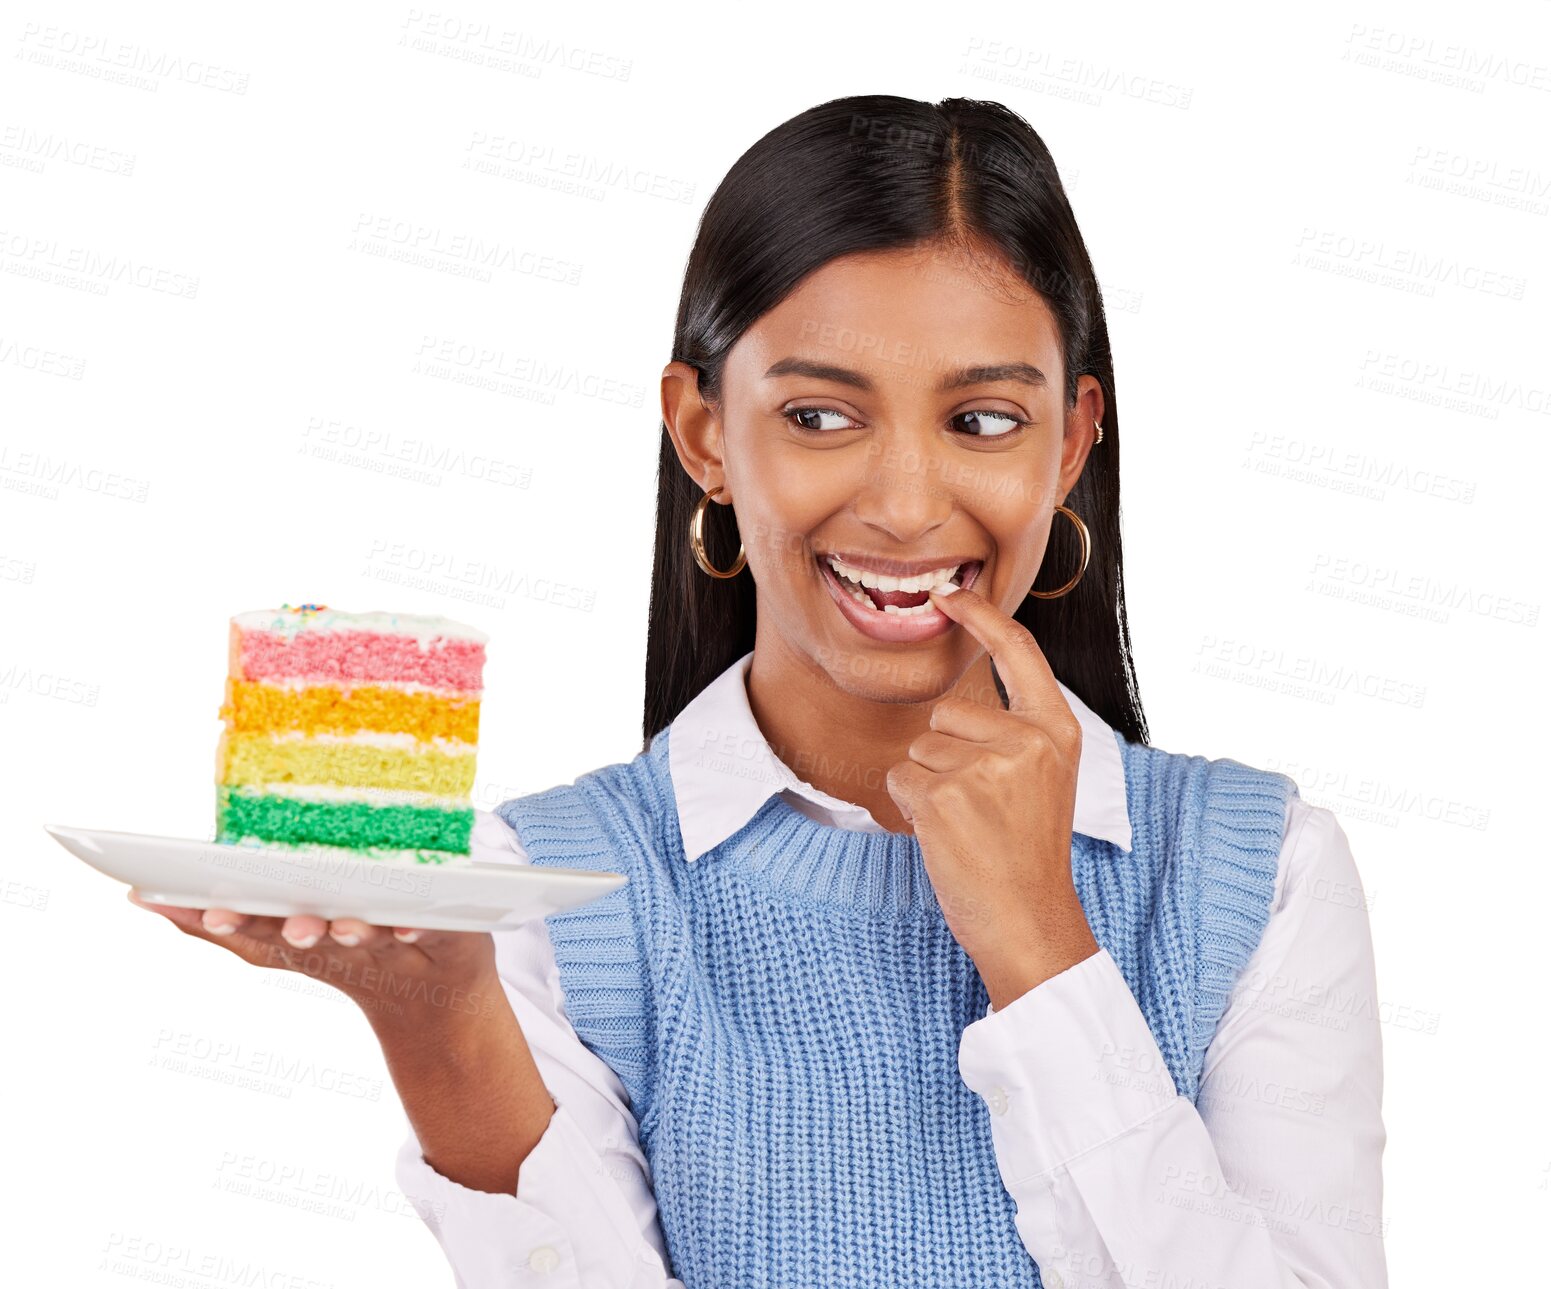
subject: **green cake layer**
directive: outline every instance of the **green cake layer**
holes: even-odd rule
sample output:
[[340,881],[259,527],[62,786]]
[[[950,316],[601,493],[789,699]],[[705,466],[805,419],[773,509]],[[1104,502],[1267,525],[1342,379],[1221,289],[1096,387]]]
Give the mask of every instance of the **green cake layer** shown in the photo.
[[323,801],[253,792],[230,786],[219,787],[217,841],[230,842],[247,837],[271,842],[467,852],[474,816],[472,807],[456,808],[404,805],[377,805],[364,801]]

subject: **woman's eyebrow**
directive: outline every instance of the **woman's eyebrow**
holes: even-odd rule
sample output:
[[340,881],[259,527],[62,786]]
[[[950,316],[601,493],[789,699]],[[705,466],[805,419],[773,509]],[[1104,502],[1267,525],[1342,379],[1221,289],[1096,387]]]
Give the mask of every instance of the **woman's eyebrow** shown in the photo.
[[[939,392],[971,385],[1008,381],[1015,381],[1042,388],[1049,384],[1045,375],[1037,366],[1022,362],[965,366],[946,373],[936,387]],[[868,392],[874,391],[874,384],[865,373],[814,360],[794,356],[785,358],[772,365],[764,374],[766,379],[796,375],[843,384]]]

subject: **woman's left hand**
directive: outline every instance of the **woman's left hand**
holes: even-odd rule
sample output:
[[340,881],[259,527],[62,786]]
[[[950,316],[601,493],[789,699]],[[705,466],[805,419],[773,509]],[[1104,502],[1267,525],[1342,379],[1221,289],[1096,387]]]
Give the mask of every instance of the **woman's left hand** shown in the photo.
[[932,602],[985,646],[1007,691],[1008,710],[992,709],[967,698],[947,697],[933,707],[930,730],[910,744],[907,759],[891,767],[886,782],[889,793],[914,828],[933,887],[953,935],[976,964],[997,1010],[1099,950],[1071,879],[1071,847],[1081,729],[1034,637],[1026,628],[973,590],[960,588],[947,596],[932,592]]

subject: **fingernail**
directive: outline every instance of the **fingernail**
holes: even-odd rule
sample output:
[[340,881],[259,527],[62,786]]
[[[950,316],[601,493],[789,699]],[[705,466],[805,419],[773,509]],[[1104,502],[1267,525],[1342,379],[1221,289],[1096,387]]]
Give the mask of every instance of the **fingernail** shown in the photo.
[[207,924],[205,929],[213,934],[220,935],[225,935],[230,933],[235,930],[235,923],[220,923],[218,924]]
[[288,935],[284,936],[288,943],[297,948],[302,949],[306,949],[311,947],[317,943],[320,937],[316,932],[309,935],[298,938],[293,938]]
[[962,588],[959,585],[950,581],[947,581],[931,588],[933,592],[946,596],[951,594]]
[[419,939],[420,933],[417,929],[411,929],[407,930],[394,931],[395,936],[399,941],[407,943],[413,943]]
[[331,937],[338,943],[347,947],[352,947],[358,945],[360,941],[359,935],[351,933],[347,933],[331,932]]

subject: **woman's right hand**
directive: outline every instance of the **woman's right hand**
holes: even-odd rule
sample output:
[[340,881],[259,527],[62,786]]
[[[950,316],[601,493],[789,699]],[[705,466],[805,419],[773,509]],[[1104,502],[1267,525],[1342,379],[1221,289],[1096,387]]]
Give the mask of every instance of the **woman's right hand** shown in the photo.
[[351,918],[326,919],[311,915],[265,918],[224,909],[175,906],[144,901],[132,887],[127,894],[132,903],[164,917],[186,934],[222,946],[252,965],[304,974],[341,990],[374,1019],[410,1020],[461,1019],[488,1012],[500,991],[492,934],[485,932],[453,932],[377,925]]

